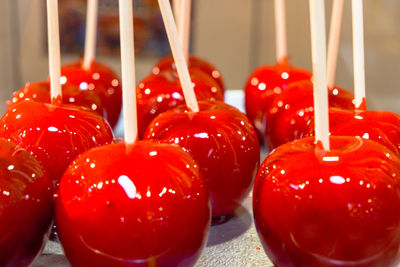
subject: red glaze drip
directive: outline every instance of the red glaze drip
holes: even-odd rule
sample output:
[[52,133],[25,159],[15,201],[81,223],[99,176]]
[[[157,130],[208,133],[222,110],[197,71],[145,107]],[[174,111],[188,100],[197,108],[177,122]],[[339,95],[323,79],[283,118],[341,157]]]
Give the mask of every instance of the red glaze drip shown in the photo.
[[[66,104],[80,106],[84,107],[93,111],[102,116],[104,115],[104,111],[102,107],[100,98],[92,91],[81,91],[78,87],[74,85],[69,84],[62,86],[62,90],[63,94],[61,102]],[[45,103],[50,103],[50,86],[49,82],[45,81],[43,82],[27,83],[24,87],[17,91],[13,93],[12,99],[6,102],[9,109],[13,105],[22,101],[28,100],[32,100]]]
[[25,150],[18,146],[0,137],[0,252],[0,266],[29,266],[41,251],[47,239],[47,235],[53,218],[51,183],[49,178],[46,174],[37,160]]
[[367,110],[367,107],[366,100],[364,97],[361,104],[358,108],[355,109],[360,110]]
[[61,106],[63,104],[62,97],[63,96],[59,95],[56,97],[52,97],[51,99],[51,103],[52,105]]
[[[338,136],[357,136],[377,142],[385,146],[398,155],[400,155],[400,116],[394,113],[385,111],[350,110],[345,110],[330,108],[329,112],[330,131],[331,135]],[[312,120],[305,132],[304,136],[314,136],[314,124]]]
[[93,147],[110,143],[113,138],[112,130],[106,121],[101,117],[91,112],[72,106],[65,105],[60,107],[28,100],[15,105],[6,112],[0,120],[0,136],[4,137],[13,141],[35,155],[42,165],[46,167],[49,171],[49,175],[54,183],[58,182],[66,168],[75,157],[87,150]]
[[211,214],[208,196],[203,179],[196,164],[188,153],[175,146],[146,141],[141,141],[135,145],[115,144],[95,148],[81,155],[66,171],[61,181],[59,195],[56,205],[56,219],[60,238],[67,257],[73,266],[161,266],[193,266],[205,245],[209,229]]
[[400,210],[400,161],[398,157],[383,146],[375,142],[357,137],[331,137],[331,151],[327,152],[316,148],[313,137],[297,140],[279,147],[267,157],[258,172],[253,193],[253,208],[256,227],[264,248],[269,257],[276,266],[394,266],[400,259],[400,213],[395,211]]
[[200,112],[195,113],[187,112],[186,107],[182,106],[163,113],[153,120],[146,132],[144,139],[154,139],[165,142],[178,144],[191,154],[199,165],[208,187],[212,204],[213,217],[231,215],[248,194],[253,184],[255,174],[259,165],[259,145],[255,130],[245,115],[236,109],[221,102],[213,102],[199,101]]
[[90,70],[83,70],[81,61],[72,64],[64,66],[61,68],[62,79],[65,79],[65,84],[72,84],[78,86],[83,91],[89,90],[95,92],[100,97],[105,113],[105,118],[113,128],[117,124],[122,106],[122,94],[121,83],[115,72],[105,65],[99,62],[93,62]]
[[286,57],[283,58],[282,57],[280,61],[277,61],[277,66],[288,66],[289,62],[289,59]]
[[[220,72],[211,64],[205,60],[194,56],[189,56],[189,62],[188,66],[190,70],[199,70],[206,74],[209,77],[216,81],[216,82],[224,94],[225,88],[224,83]],[[171,70],[171,69],[176,71],[176,67],[172,56],[168,56],[160,60],[155,66],[151,72],[156,75],[164,70]]]
[[[271,150],[283,144],[303,137],[305,131],[314,118],[313,99],[313,86],[311,82],[305,80],[290,84],[280,95],[275,97],[275,99],[266,113],[264,122],[265,132],[265,143]],[[353,95],[349,92],[338,87],[329,89],[329,106],[345,109],[354,109],[353,100]]]
[[247,116],[253,123],[257,130],[260,140],[262,140],[264,134],[263,123],[265,112],[270,109],[270,106],[273,102],[276,96],[284,92],[290,83],[302,80],[311,80],[311,73],[306,70],[292,67],[286,64],[280,64],[275,66],[262,66],[255,70],[250,76],[245,86],[245,104]]
[[[185,103],[184,97],[178,77],[176,72],[172,70],[167,70],[155,75],[149,75],[140,82],[136,90],[137,94],[138,115],[139,137],[142,138],[147,127],[153,119],[163,112],[169,110]],[[190,72],[196,95],[198,100],[216,100],[223,101],[225,97],[217,84],[205,74],[197,70],[191,70]]]

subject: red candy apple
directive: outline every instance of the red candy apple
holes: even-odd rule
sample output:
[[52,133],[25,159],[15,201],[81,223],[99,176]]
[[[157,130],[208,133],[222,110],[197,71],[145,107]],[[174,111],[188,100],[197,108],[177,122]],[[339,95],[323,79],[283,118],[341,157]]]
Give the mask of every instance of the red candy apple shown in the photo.
[[[385,111],[355,110],[345,110],[333,108],[330,108],[329,112],[330,134],[337,136],[357,136],[377,142],[385,146],[398,155],[400,155],[400,116],[394,113]],[[304,136],[314,136],[314,123],[312,122],[308,127]]]
[[400,261],[400,213],[396,211],[400,210],[400,159],[385,147],[375,142],[357,137],[331,137],[331,150],[327,152],[315,145],[314,138],[307,138],[291,142],[279,147],[267,157],[258,172],[253,193],[253,204],[255,223],[265,251],[276,266],[395,266]]
[[[62,101],[66,104],[70,104],[78,106],[82,106],[95,112],[101,116],[105,115],[104,114],[104,110],[101,103],[99,96],[92,91],[82,91],[76,86],[71,84],[67,84],[62,86],[63,97]],[[27,83],[24,87],[17,91],[13,93],[13,96],[11,100],[6,102],[9,108],[15,104],[27,100],[32,100],[45,103],[50,103],[50,86],[49,82],[37,82],[33,83]]]
[[[283,144],[303,137],[303,136],[308,124],[313,121],[314,116],[313,99],[313,84],[307,80],[302,80],[304,81],[295,82],[289,85],[280,95],[276,96],[270,107],[266,112],[264,122],[265,126],[265,144],[271,149],[275,148]],[[343,89],[337,87],[328,90],[329,104],[331,107],[335,107],[343,109],[354,109],[353,101],[354,97],[351,93]]]
[[61,181],[58,199],[56,205],[56,218],[60,239],[67,257],[73,266],[191,266],[195,264],[205,244],[211,217],[208,195],[197,165],[188,153],[176,146],[146,141],[142,141],[134,145],[113,144],[92,149],[78,157],[66,171]]
[[[149,75],[140,82],[136,90],[137,96],[139,132],[139,137],[143,137],[145,131],[150,122],[161,113],[185,103],[182,89],[176,71],[170,70],[165,70],[156,75]],[[217,84],[203,73],[199,71],[193,70],[190,73],[195,92],[198,100],[218,100],[223,101],[224,98],[223,93]]]
[[178,144],[191,154],[198,164],[207,184],[212,204],[213,217],[225,216],[232,214],[249,192],[252,187],[255,174],[259,165],[260,154],[258,141],[255,130],[245,115],[235,108],[221,102],[199,101],[200,111],[195,113],[187,111],[185,105],[163,113],[153,120],[146,131],[145,139],[154,139],[164,142]]
[[245,106],[247,115],[256,128],[259,135],[260,140],[262,140],[263,134],[263,121],[266,110],[268,110],[273,102],[275,97],[285,90],[290,83],[302,80],[311,80],[311,73],[306,70],[292,67],[286,63],[282,63],[275,66],[262,66],[255,70],[250,76],[245,86]]
[[[216,81],[223,93],[225,89],[224,83],[220,72],[211,64],[205,60],[194,56],[189,56],[189,62],[188,66],[189,70],[199,70],[204,73],[209,77]],[[168,56],[160,60],[155,66],[151,72],[156,75],[162,71],[167,70],[171,70],[171,69],[176,71],[176,66],[174,60],[172,56]]]
[[41,251],[47,239],[47,235],[53,218],[51,182],[49,178],[46,174],[37,160],[24,149],[0,137],[0,252],[0,266],[29,266]]
[[58,106],[27,100],[15,105],[6,112],[0,120],[0,136],[7,138],[19,145],[25,148],[36,156],[40,163],[48,169],[51,180],[55,183],[60,179],[65,169],[76,156],[93,147],[106,144],[112,142],[113,136],[111,129],[107,122],[101,117],[84,109],[66,105],[62,106]]
[[61,80],[62,84],[73,84],[80,87],[79,88],[83,91],[89,90],[95,92],[100,97],[105,113],[105,119],[109,122],[112,127],[114,127],[118,121],[122,104],[122,91],[120,82],[118,77],[113,70],[99,62],[93,62],[90,70],[84,70],[82,67],[82,62],[78,62],[61,67]]

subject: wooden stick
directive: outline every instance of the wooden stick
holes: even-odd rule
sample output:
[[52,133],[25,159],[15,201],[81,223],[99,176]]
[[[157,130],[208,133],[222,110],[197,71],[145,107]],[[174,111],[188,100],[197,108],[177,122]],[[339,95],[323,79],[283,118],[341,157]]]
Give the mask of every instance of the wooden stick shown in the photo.
[[120,29],[121,41],[121,53],[122,75],[123,106],[124,122],[124,127],[125,143],[132,144],[136,142],[138,135],[137,117],[136,94],[136,84],[135,65],[134,42],[133,17],[133,9],[132,0],[119,0]]
[[364,40],[363,17],[363,4],[362,0],[352,0],[352,6],[353,28],[353,52],[354,74],[355,102],[356,109],[361,107],[365,100],[366,95],[365,76],[364,48]]
[[274,7],[275,5],[275,16],[276,38],[276,58],[278,63],[286,61],[287,57],[287,45],[286,26],[285,5],[285,0],[275,0]]
[[328,88],[333,88],[335,84],[335,79],[337,60],[340,37],[342,20],[344,0],[334,0],[333,5],[331,18],[330,33],[328,49],[327,68],[327,82]]
[[170,44],[175,63],[177,69],[183,92],[188,109],[193,112],[198,112],[199,110],[197,99],[194,90],[189,72],[184,55],[181,44],[178,34],[177,29],[173,16],[171,6],[169,0],[158,0],[160,7],[167,34]]
[[[174,18],[176,22],[177,25],[181,25],[180,24],[180,18],[181,14],[182,2],[181,0],[173,0],[173,10]],[[178,32],[180,32],[179,26],[178,27]]]
[[326,79],[326,44],[325,21],[325,11],[324,6],[325,0],[310,0],[310,12],[312,51],[313,74],[314,94],[315,133],[316,141],[321,143],[325,150],[330,150],[329,131],[328,93]]
[[58,105],[62,104],[62,91],[60,81],[61,64],[60,53],[59,25],[58,8],[58,0],[47,0],[47,13],[48,35],[48,47],[50,82],[50,89],[51,103]]
[[88,70],[91,68],[91,65],[95,58],[96,48],[97,29],[98,7],[98,0],[88,0],[87,10],[86,25],[85,48],[83,63],[83,69]]
[[191,18],[191,5],[192,1],[190,0],[183,0],[185,1],[181,1],[181,8],[180,17],[178,23],[178,32],[180,36],[180,41],[181,39],[185,59],[188,64],[189,56],[190,40]]

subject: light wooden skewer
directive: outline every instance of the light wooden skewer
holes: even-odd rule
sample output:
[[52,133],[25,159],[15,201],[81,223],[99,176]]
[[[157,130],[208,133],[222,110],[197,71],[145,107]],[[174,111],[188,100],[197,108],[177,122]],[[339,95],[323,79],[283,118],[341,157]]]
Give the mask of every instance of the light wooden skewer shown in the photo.
[[344,4],[344,0],[334,0],[333,5],[331,18],[330,31],[329,42],[328,46],[327,69],[327,82],[328,88],[333,88],[335,84],[335,78],[337,62],[339,44],[342,20],[343,8]]
[[188,109],[193,112],[198,112],[199,108],[197,100],[187,65],[184,55],[180,40],[178,34],[176,25],[173,16],[171,6],[169,0],[158,0],[160,7],[161,12],[170,44],[175,63],[185,99]]
[[97,29],[98,7],[98,0],[88,0],[87,11],[86,26],[85,47],[83,63],[83,69],[88,71],[91,67],[91,65],[95,58],[96,48]]
[[62,90],[60,82],[61,65],[60,52],[59,26],[58,5],[58,0],[47,0],[47,14],[48,36],[48,50],[49,62],[50,84],[50,89],[51,103],[58,105],[62,104]]
[[328,97],[326,74],[326,44],[325,21],[325,13],[324,4],[325,0],[310,0],[310,12],[312,51],[313,74],[314,94],[314,102],[315,136],[317,142],[321,142],[324,149],[328,151],[330,150],[329,132],[329,120]]
[[286,27],[285,4],[285,0],[275,0],[274,4],[275,10],[275,16],[276,38],[276,59],[278,63],[280,63],[286,61],[287,57],[287,38]]
[[[179,0],[174,0],[172,1],[173,5],[173,12],[175,20],[178,26],[180,24],[179,17],[180,19],[181,9],[181,2],[183,1]],[[179,27],[178,30],[179,32]]]
[[191,5],[192,1],[190,0],[183,0],[185,1],[181,1],[181,6],[180,17],[178,23],[178,32],[180,36],[180,40],[181,40],[185,59],[188,64],[189,56],[190,40],[191,18]]
[[363,4],[362,0],[352,0],[352,6],[353,28],[353,53],[354,75],[355,104],[356,109],[360,108],[365,102],[366,93],[365,78],[365,73],[364,50],[364,40],[363,17]]
[[136,98],[136,84],[135,65],[134,42],[133,17],[133,9],[132,0],[119,0],[120,29],[121,41],[121,53],[122,75],[123,108],[124,120],[124,129],[125,143],[132,144],[136,142],[138,135],[137,113]]

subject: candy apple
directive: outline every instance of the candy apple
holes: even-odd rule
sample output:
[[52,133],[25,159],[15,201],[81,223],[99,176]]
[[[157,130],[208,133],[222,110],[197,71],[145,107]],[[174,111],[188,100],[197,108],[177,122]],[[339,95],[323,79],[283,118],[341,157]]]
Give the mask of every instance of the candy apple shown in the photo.
[[274,66],[262,66],[255,70],[250,76],[245,86],[245,106],[247,115],[253,123],[257,130],[260,140],[262,140],[264,132],[263,125],[263,121],[265,113],[270,107],[274,100],[274,98],[286,89],[290,83],[303,80],[311,80],[311,73],[306,70],[292,67],[286,63],[281,63]]
[[[222,92],[222,94],[225,90],[224,83],[220,72],[211,64],[205,60],[201,58],[193,56],[190,56],[189,59],[189,65],[188,63],[189,70],[199,70],[204,73],[209,77],[215,80]],[[176,71],[176,66],[174,60],[172,56],[168,56],[160,60],[154,67],[152,73],[156,75],[164,70],[171,70],[171,69]]]
[[56,204],[56,221],[58,226],[59,236],[67,257],[73,266],[193,266],[198,258],[207,238],[211,217],[210,205],[204,181],[200,174],[198,165],[187,152],[177,146],[149,141],[141,141],[133,146],[122,143],[108,145],[92,149],[78,157],[69,167],[61,180],[58,200]]
[[13,143],[7,141],[6,139],[0,138],[0,251],[0,266],[29,266],[40,253],[45,243],[53,217],[51,181],[37,160],[27,151]]
[[[303,136],[308,124],[312,122],[314,117],[313,98],[313,85],[310,81],[304,80],[303,81],[295,82],[289,85],[280,95],[276,96],[270,107],[266,112],[264,121],[265,143],[271,150],[282,144],[301,138]],[[338,87],[328,89],[329,106],[344,109],[354,109],[353,101],[354,97],[351,93]]]
[[198,164],[202,173],[205,178],[210,195],[212,206],[213,217],[226,216],[232,214],[251,190],[256,172],[259,165],[260,153],[259,144],[255,130],[245,115],[235,108],[218,101],[199,101],[200,112],[190,112],[183,106],[163,113],[153,120],[147,130],[144,138],[159,140],[163,142],[178,144],[191,154]]
[[[330,108],[329,112],[330,134],[337,136],[358,136],[363,138],[372,140],[381,144],[392,150],[395,154],[400,155],[400,116],[394,113],[385,111],[355,110],[345,110],[334,108]],[[314,123],[312,121],[307,128],[304,136],[314,136]]]
[[76,156],[93,147],[110,143],[113,138],[112,130],[106,121],[101,117],[82,108],[67,105],[59,106],[27,100],[20,103],[16,104],[6,112],[0,120],[0,136],[8,139],[23,147],[36,156],[40,163],[49,170],[49,175],[54,184],[60,179],[65,169]]
[[[68,104],[79,106],[82,106],[95,112],[101,116],[105,115],[104,114],[104,109],[102,108],[101,101],[98,95],[91,91],[82,91],[76,86],[72,84],[66,84],[62,86],[63,100],[62,98],[63,103]],[[13,93],[12,99],[6,102],[9,108],[15,104],[27,100],[32,100],[45,103],[50,103],[50,84],[47,82],[36,82],[34,83],[27,83],[24,87],[17,91]]]
[[121,84],[118,77],[115,72],[105,65],[99,62],[93,62],[90,70],[86,70],[82,68],[82,62],[79,61],[62,67],[61,72],[62,75],[61,80],[62,84],[72,84],[78,86],[83,91],[87,91],[87,90],[95,92],[100,97],[105,113],[105,118],[113,128],[118,121],[122,104],[122,93]]
[[[150,122],[161,113],[185,103],[182,89],[176,71],[170,70],[165,70],[156,75],[151,74],[142,80],[139,84],[136,90],[137,96],[139,132],[139,137],[143,137],[145,131]],[[190,72],[196,95],[199,100],[218,100],[223,101],[224,98],[223,93],[217,84],[203,73],[197,70],[192,70]]]
[[331,151],[326,151],[316,144],[313,137],[297,140],[280,146],[269,155],[260,168],[258,172],[253,193],[253,208],[256,227],[263,246],[270,259],[277,266],[392,266],[400,260],[400,213],[394,211],[400,210],[400,159],[391,151],[378,143],[358,137],[335,137],[331,136]]

